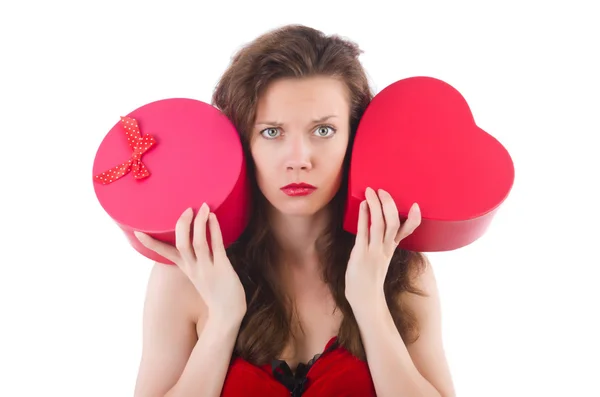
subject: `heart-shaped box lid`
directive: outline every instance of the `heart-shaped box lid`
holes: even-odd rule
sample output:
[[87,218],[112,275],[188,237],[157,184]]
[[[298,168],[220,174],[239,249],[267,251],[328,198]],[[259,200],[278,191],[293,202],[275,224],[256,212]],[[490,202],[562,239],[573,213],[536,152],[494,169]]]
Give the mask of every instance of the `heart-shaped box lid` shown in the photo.
[[364,200],[366,187],[387,190],[395,200],[402,222],[406,219],[411,205],[416,202],[421,209],[422,223],[412,234],[400,243],[400,247],[410,250],[428,252],[453,250],[471,244],[485,233],[493,217],[512,189],[515,174],[513,162],[507,149],[493,136],[477,126],[465,98],[451,85],[434,77],[418,76],[396,81],[375,95],[360,121],[355,139],[351,158],[347,204],[344,221],[344,229],[356,234],[359,203]]

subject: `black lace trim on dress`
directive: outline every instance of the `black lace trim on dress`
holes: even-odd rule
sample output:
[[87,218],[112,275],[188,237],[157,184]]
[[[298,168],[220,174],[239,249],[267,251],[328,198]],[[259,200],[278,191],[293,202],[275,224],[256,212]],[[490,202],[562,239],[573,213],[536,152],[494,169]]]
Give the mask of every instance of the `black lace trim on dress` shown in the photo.
[[337,340],[326,350],[323,353],[317,354],[307,363],[299,363],[294,374],[286,361],[277,359],[273,360],[271,364],[272,372],[276,380],[283,384],[290,392],[290,397],[300,397],[304,393],[308,380],[307,375],[309,370],[320,357],[327,352],[331,351],[337,347]]

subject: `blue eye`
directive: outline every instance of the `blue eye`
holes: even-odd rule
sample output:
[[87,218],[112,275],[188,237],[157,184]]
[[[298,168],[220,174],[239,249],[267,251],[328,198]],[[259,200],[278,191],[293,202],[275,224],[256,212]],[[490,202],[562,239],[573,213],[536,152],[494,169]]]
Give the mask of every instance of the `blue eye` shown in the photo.
[[262,136],[268,139],[273,139],[277,137],[279,133],[278,129],[276,128],[268,128],[260,132]]
[[328,137],[334,134],[336,131],[333,127],[329,126],[319,126],[315,132],[317,136],[324,137]]
[[[327,138],[331,137],[337,130],[331,126],[324,125],[318,127],[314,132],[316,136]],[[274,139],[280,136],[280,131],[276,128],[266,128],[259,133],[266,139]]]

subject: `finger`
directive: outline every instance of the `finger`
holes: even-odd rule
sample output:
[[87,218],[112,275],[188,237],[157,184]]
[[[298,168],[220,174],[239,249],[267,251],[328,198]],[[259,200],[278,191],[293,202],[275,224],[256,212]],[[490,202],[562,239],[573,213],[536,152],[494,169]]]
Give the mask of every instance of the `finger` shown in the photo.
[[396,244],[399,244],[400,241],[405,238],[412,234],[417,227],[421,224],[421,216],[420,207],[415,202],[409,211],[407,219],[402,226],[398,232],[395,239]]
[[203,203],[199,210],[197,215],[194,221],[194,230],[193,245],[195,252],[196,258],[201,261],[206,263],[210,263],[210,254],[208,245],[207,240],[207,223],[210,210],[207,204]]
[[180,253],[184,261],[188,264],[194,263],[196,259],[192,248],[190,234],[190,226],[192,219],[193,215],[193,211],[191,208],[187,208],[182,214],[176,223],[175,236],[176,234],[176,246]]
[[370,188],[366,188],[366,196],[369,208],[369,212],[371,224],[370,228],[369,239],[369,245],[379,245],[383,243],[384,231],[385,226],[383,216],[380,200],[374,190]]
[[155,239],[148,235],[142,232],[134,231],[134,234],[141,244],[147,248],[155,252],[159,255],[163,257],[176,264],[177,264],[181,261],[181,257],[177,248],[169,244],[160,241]]
[[359,210],[358,218],[357,231],[355,243],[355,246],[363,248],[367,247],[369,242],[369,233],[368,229],[369,215],[368,205],[366,199],[360,203]]
[[386,190],[379,189],[378,193],[382,204],[384,217],[385,227],[384,244],[391,245],[395,245],[395,239],[400,228],[400,219],[397,207],[394,200],[390,194]]
[[[216,259],[222,257],[226,255],[223,240],[221,229],[219,223],[215,214],[211,212],[209,216],[209,226],[211,242],[211,246],[214,258]],[[215,259],[215,264],[217,262]]]

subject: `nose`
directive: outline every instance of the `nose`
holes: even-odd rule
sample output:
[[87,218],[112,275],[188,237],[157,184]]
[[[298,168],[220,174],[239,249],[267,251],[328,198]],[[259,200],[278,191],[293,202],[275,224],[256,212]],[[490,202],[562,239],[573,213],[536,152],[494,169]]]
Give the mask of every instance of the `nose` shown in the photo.
[[285,164],[288,171],[308,170],[312,169],[312,150],[310,144],[304,136],[298,134],[297,136],[291,137],[288,141],[287,156]]

